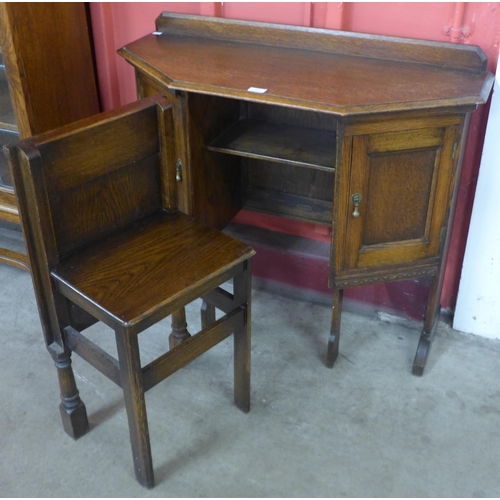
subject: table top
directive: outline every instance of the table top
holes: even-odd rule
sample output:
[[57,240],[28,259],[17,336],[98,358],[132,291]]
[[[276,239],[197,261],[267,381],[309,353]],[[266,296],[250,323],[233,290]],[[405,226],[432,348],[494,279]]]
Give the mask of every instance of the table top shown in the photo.
[[135,66],[158,78],[171,89],[266,102],[307,109],[316,109],[342,115],[425,109],[458,106],[473,106],[486,102],[493,83],[493,75],[485,70],[486,58],[479,47],[349,33],[335,31],[190,16],[163,14],[157,21],[158,34],[150,34],[120,49],[119,53]]

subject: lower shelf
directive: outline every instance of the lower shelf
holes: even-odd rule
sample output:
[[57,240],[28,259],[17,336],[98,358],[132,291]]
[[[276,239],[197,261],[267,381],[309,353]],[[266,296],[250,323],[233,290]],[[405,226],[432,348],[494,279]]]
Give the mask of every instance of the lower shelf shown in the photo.
[[[279,293],[297,300],[319,303],[331,308],[332,292],[328,287],[330,247],[327,243],[250,225],[232,222],[223,232],[246,243],[257,251],[252,260],[253,287],[266,289],[272,293]],[[428,279],[420,278],[401,281],[380,283],[345,289],[344,296],[343,310],[379,316],[384,313],[416,321],[422,321],[428,297],[430,283]]]
[[243,208],[250,210],[261,212],[292,218],[330,227],[332,223],[332,216],[333,204],[329,202],[287,193],[270,190],[251,188],[247,188],[244,194]]

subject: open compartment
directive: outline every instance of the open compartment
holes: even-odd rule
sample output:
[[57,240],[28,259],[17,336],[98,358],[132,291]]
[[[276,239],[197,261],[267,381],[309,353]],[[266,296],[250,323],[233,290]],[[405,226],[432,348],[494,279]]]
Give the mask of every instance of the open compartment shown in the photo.
[[[233,188],[233,192],[238,192],[240,208],[282,216],[328,226],[332,224],[332,212],[336,151],[336,136],[337,122],[333,115],[260,103],[246,102],[220,98],[210,98],[213,105],[218,99],[218,105],[224,106],[226,126],[211,124],[212,137],[207,136],[206,152],[215,162],[220,173],[230,166],[237,169],[240,182],[239,188]],[[227,119],[229,110],[232,110],[232,121]],[[211,115],[219,115],[211,111]]]

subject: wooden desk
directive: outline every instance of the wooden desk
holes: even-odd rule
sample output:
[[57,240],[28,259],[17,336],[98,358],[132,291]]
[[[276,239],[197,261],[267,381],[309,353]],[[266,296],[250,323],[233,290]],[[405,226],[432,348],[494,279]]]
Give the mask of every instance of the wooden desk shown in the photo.
[[308,28],[163,13],[156,21],[157,34],[149,35],[120,49],[118,53],[135,67],[139,97],[163,93],[175,107],[178,180],[182,210],[215,227],[224,228],[242,207],[332,226],[330,285],[334,292],[331,334],[328,343],[327,365],[332,367],[338,354],[342,289],[372,283],[428,277],[433,281],[413,370],[416,375],[422,374],[439,313],[439,299],[452,217],[470,113],[488,98],[494,78],[486,69],[486,57],[479,47],[430,42]]

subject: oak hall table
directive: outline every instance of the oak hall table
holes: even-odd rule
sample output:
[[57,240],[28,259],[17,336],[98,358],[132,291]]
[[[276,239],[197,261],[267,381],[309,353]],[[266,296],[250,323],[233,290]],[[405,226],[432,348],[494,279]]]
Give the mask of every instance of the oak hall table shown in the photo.
[[[439,301],[451,226],[470,114],[489,98],[494,76],[486,70],[486,58],[480,47],[281,25],[165,13],[156,19],[156,31],[118,50],[135,69],[139,98],[162,92],[175,108],[177,173],[181,210],[212,226],[223,229],[242,207],[332,227],[329,284],[333,291],[333,313],[327,352],[327,366],[332,367],[338,355],[342,294],[344,288],[374,283],[426,277],[432,279],[423,327],[413,367],[413,374],[422,375],[439,314]],[[174,317],[174,329],[181,338],[185,322],[182,312]]]

